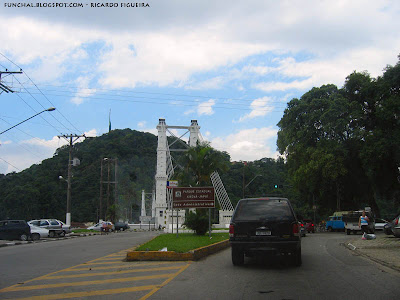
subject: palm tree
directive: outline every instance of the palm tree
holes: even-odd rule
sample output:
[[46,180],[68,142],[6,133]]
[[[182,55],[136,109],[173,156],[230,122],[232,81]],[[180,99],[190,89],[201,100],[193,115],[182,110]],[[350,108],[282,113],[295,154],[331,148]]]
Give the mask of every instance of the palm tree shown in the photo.
[[[181,186],[208,186],[211,184],[210,179],[210,175],[216,170],[225,171],[229,168],[230,156],[225,152],[220,152],[215,150],[207,143],[197,143],[196,147],[192,147],[181,157],[181,164],[184,166],[177,176]],[[208,220],[206,212],[206,209],[196,209],[196,213],[190,212],[187,214],[185,224],[196,232],[197,235],[204,235],[208,229]]]
[[196,147],[191,147],[182,157],[180,161],[183,166],[183,170],[180,171],[177,176],[181,186],[205,186],[210,185],[210,175],[215,171],[228,171],[230,158],[228,153],[215,150],[208,143],[202,142],[204,143],[197,143]]

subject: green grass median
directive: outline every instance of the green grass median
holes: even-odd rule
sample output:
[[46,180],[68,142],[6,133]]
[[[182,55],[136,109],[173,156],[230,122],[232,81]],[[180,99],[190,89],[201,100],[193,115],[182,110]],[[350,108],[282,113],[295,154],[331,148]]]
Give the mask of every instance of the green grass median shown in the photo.
[[145,244],[137,248],[136,251],[158,251],[166,247],[168,251],[174,251],[179,253],[183,253],[188,252],[195,249],[206,246],[223,241],[230,238],[228,233],[212,233],[211,240],[209,236],[210,235],[198,236],[191,233],[183,233],[178,235],[178,237],[174,234],[163,234],[159,236]]

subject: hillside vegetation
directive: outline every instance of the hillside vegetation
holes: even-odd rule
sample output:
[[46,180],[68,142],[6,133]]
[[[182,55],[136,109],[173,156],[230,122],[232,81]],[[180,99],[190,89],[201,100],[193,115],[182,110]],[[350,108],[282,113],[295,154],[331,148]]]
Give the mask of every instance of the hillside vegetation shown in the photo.
[[[265,158],[251,162],[231,162],[227,152],[217,153],[227,167],[222,169],[220,174],[226,189],[234,206],[241,197],[272,196],[285,196],[289,198],[300,216],[310,218],[314,216],[314,207],[317,222],[338,210],[357,210],[370,205],[376,214],[389,219],[400,210],[400,61],[394,66],[387,66],[382,76],[373,79],[367,72],[354,72],[347,77],[342,88],[329,84],[313,88],[301,97],[290,100],[278,126],[278,149],[285,159]],[[87,139],[74,145],[74,157],[80,158],[81,164],[73,168],[72,191],[72,221],[96,221],[99,217],[101,163],[103,159],[103,181],[114,181],[115,166],[106,162],[104,158],[118,159],[117,178],[118,184],[116,192],[113,184],[103,184],[103,211],[107,218],[115,212],[118,218],[127,218],[131,221],[138,221],[141,202],[141,191],[151,192],[153,188],[156,163],[157,137],[152,134],[125,129],[112,131],[99,137]],[[25,219],[44,218],[65,219],[67,183],[58,176],[67,177],[68,146],[57,149],[53,157],[18,173],[0,175],[0,219],[9,218]],[[181,176],[181,182],[188,184],[189,180],[197,177],[196,181],[207,184],[193,174],[192,178]],[[174,161],[179,162],[182,157],[175,157]],[[117,206],[113,206],[115,194]],[[182,161],[183,168],[189,163]]]

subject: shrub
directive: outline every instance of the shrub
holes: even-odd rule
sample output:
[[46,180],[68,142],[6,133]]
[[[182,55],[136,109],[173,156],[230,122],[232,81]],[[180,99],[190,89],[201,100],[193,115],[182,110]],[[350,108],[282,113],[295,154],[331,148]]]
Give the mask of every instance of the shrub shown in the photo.
[[208,217],[206,213],[205,212],[201,212],[197,210],[197,212],[195,213],[190,211],[186,216],[186,220],[183,225],[185,225],[189,228],[195,231],[196,235],[203,235],[208,231],[209,223]]

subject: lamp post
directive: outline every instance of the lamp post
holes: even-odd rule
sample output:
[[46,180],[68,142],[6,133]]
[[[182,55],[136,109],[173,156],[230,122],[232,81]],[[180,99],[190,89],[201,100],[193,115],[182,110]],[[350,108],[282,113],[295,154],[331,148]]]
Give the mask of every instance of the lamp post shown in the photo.
[[54,111],[55,109],[54,107],[50,107],[50,108],[44,110],[40,112],[25,120],[11,127],[6,130],[1,132],[0,134],[2,134],[19,125],[31,119],[44,112],[49,111]]

